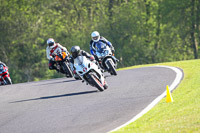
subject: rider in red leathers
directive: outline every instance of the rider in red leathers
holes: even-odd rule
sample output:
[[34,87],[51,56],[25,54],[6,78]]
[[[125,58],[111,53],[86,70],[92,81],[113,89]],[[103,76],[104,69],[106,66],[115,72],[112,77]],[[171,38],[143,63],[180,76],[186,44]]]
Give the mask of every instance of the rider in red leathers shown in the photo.
[[3,85],[12,84],[12,83],[8,70],[8,66],[7,68],[6,64],[0,61],[0,85]]

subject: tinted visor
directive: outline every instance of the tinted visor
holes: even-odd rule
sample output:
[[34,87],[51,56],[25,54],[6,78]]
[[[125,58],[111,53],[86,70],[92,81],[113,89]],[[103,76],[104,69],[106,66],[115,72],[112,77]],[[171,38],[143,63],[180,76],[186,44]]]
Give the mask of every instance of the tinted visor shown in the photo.
[[72,55],[73,58],[75,58],[79,55],[78,54],[77,52],[73,52]]
[[53,44],[55,43],[51,42],[47,45],[49,45],[49,47],[55,45]]
[[93,40],[97,40],[98,38],[98,36],[93,37]]

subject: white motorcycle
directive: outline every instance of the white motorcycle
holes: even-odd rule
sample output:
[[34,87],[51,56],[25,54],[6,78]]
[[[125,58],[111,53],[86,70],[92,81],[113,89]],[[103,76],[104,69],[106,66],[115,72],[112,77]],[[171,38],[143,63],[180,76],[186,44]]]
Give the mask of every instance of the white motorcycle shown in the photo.
[[96,55],[98,57],[99,63],[101,67],[102,68],[106,71],[107,71],[112,75],[117,75],[117,72],[116,71],[118,59],[113,56],[115,55],[112,55],[112,51],[111,50],[106,44],[102,43],[100,43],[102,44],[97,46]]
[[74,59],[74,66],[76,70],[76,72],[82,80],[86,82],[86,84],[90,84],[92,86],[96,87],[99,91],[103,91],[108,88],[108,86],[106,82],[103,74],[96,64],[93,62],[92,62],[84,56],[78,56],[78,57]]

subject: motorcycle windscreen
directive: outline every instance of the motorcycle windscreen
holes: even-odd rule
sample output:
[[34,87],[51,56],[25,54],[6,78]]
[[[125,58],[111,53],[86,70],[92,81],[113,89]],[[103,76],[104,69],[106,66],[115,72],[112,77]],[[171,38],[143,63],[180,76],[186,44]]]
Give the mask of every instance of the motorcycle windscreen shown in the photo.
[[90,61],[84,56],[79,56],[75,59],[74,60],[74,67],[76,68],[76,72],[81,73],[79,74],[83,74],[89,70],[88,66],[90,63]]
[[97,52],[101,53],[105,50],[103,49],[106,49],[106,44],[102,42],[100,42],[96,44]]
[[106,56],[111,54],[111,50],[110,49],[105,43],[100,43],[102,44],[97,45],[97,49],[96,54],[98,58],[104,58]]
[[75,59],[74,60],[74,65],[77,66],[87,67],[88,61],[88,59],[84,56],[79,56]]
[[0,65],[0,74],[2,74],[7,71],[8,71],[8,68],[2,65]]

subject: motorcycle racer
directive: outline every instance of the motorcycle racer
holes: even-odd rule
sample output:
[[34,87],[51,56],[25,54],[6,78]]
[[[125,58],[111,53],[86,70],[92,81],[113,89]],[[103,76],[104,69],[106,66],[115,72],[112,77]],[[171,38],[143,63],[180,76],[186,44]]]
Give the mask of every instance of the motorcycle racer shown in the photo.
[[48,58],[49,60],[49,69],[52,70],[56,70],[58,72],[60,71],[54,66],[55,62],[54,58],[53,56],[57,55],[61,55],[63,51],[64,52],[65,52],[68,57],[69,55],[69,53],[66,48],[59,44],[60,43],[55,43],[54,39],[53,38],[49,38],[47,41],[47,45],[48,45],[46,49],[47,60]]
[[73,71],[75,79],[79,79],[77,78],[78,76],[76,73],[76,71],[73,65],[74,63],[74,59],[75,59],[79,56],[84,56],[90,60],[90,61],[94,62],[95,60],[94,56],[90,55],[90,54],[83,50],[81,50],[79,46],[72,46],[71,51],[70,49],[71,55],[70,61],[71,63],[71,68]]
[[103,91],[108,88],[108,86],[105,80],[105,78],[101,70],[97,65],[97,61],[94,59],[93,55],[91,55],[85,51],[80,49],[80,47],[78,46],[73,46],[70,51],[72,56],[71,61],[73,65],[74,69],[74,75],[77,75],[84,83],[86,80],[86,84],[90,84],[90,85],[95,87],[99,89],[97,90]]
[[72,56],[71,60],[72,58],[71,62],[74,63],[74,61],[73,61],[76,57],[80,56],[84,56],[89,59],[89,60],[93,62],[95,60],[94,56],[90,55],[90,54],[83,50],[81,50],[79,46],[72,46],[71,50],[70,51],[72,55]]
[[95,58],[98,62],[98,59],[96,55],[97,46],[102,44],[103,43],[107,45],[111,48],[112,53],[116,52],[115,51],[115,50],[111,42],[110,42],[105,38],[102,36],[101,37],[98,31],[95,31],[91,33],[91,36],[92,40],[90,42],[90,53],[95,56]]
[[0,85],[5,85],[12,84],[12,83],[8,70],[8,68],[5,63],[4,63],[0,61]]

